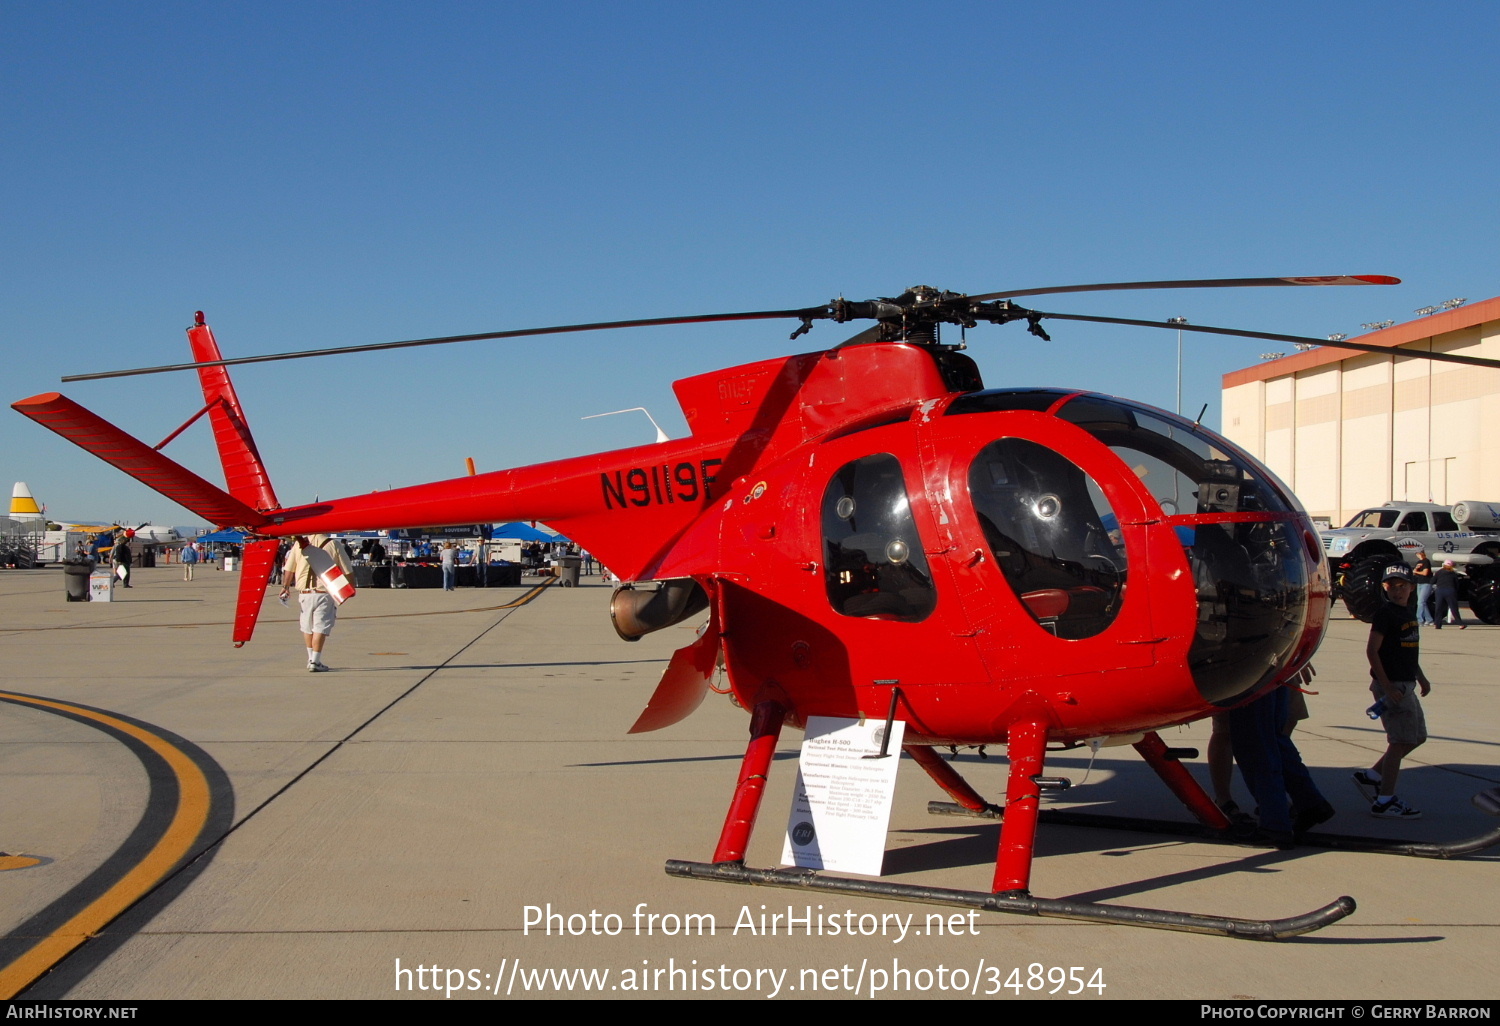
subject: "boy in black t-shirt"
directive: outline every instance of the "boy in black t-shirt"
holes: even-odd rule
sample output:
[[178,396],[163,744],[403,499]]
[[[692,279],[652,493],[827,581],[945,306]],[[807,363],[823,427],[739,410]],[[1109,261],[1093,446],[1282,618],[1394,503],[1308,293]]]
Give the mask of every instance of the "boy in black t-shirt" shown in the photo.
[[1377,701],[1385,701],[1381,719],[1388,738],[1388,750],[1370,770],[1355,772],[1354,782],[1371,802],[1371,815],[1381,818],[1408,820],[1420,818],[1421,812],[1408,806],[1394,795],[1402,758],[1427,740],[1426,722],[1416,691],[1428,696],[1431,686],[1419,666],[1420,631],[1418,621],[1408,606],[1416,586],[1412,571],[1402,563],[1388,568],[1382,582],[1386,600],[1373,617],[1367,648],[1372,678],[1370,689]]

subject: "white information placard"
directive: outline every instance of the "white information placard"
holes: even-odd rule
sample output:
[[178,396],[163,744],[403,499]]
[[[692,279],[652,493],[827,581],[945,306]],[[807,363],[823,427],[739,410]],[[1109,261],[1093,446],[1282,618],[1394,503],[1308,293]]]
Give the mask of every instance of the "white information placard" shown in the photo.
[[782,855],[782,864],[875,876],[882,872],[887,830],[904,732],[904,721],[893,721],[885,758],[878,758],[886,728],[885,721],[809,716],[799,762],[799,770]]

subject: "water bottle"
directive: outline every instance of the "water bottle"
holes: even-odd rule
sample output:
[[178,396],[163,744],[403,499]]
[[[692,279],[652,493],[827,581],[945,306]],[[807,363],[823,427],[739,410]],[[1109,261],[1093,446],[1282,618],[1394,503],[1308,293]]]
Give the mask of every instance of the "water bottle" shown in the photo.
[[1384,698],[1380,696],[1366,711],[1366,716],[1372,720],[1378,720],[1386,710],[1387,706]]

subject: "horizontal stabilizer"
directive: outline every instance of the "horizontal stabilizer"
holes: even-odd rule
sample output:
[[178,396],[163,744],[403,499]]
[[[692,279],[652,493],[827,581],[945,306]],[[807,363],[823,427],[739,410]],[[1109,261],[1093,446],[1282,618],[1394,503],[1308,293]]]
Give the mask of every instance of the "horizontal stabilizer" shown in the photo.
[[244,503],[59,393],[44,393],[12,404],[13,409],[71,441],[156,491],[219,526],[255,527],[267,522],[267,518]]

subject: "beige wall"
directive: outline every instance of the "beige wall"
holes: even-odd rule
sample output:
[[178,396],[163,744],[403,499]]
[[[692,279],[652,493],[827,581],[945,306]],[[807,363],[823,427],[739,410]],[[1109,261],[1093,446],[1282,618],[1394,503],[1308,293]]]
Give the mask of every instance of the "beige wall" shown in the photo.
[[1360,509],[1392,500],[1454,502],[1464,499],[1500,500],[1500,369],[1456,366],[1403,355],[1406,351],[1430,349],[1500,359],[1500,319],[1402,345],[1390,354],[1355,354],[1344,360],[1226,387],[1223,392],[1223,433],[1261,459],[1294,490],[1310,514],[1341,524]]

